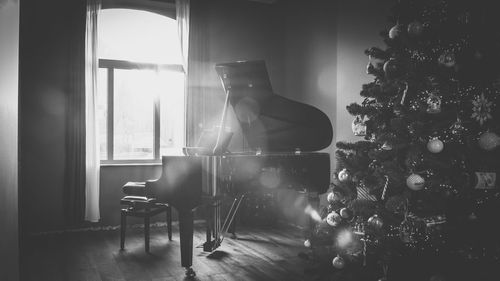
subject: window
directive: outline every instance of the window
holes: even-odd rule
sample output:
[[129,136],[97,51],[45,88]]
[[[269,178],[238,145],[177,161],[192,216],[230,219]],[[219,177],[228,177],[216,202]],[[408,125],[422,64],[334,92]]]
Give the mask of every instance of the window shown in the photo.
[[99,15],[98,40],[99,71],[98,76],[98,123],[101,163],[124,162],[150,162],[159,160],[161,155],[174,154],[180,150],[184,142],[184,81],[185,77],[181,63],[182,59],[178,40],[176,20],[146,11],[123,9],[103,9]]

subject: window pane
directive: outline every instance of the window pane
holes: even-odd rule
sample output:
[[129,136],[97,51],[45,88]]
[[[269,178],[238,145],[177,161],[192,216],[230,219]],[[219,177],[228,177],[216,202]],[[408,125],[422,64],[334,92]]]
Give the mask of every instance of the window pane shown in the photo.
[[161,115],[160,120],[160,155],[173,155],[181,153],[182,148],[184,144],[184,74],[179,72],[162,71],[159,76],[161,82],[160,84],[162,88],[159,96],[160,98]]
[[122,60],[138,62],[146,62],[164,64],[180,64],[182,60],[180,46],[178,39],[176,20],[150,12],[126,9],[104,9],[100,11],[98,31],[98,53],[100,58]]
[[159,90],[157,84],[157,75],[154,71],[146,70],[127,70],[115,69],[114,79],[115,83],[114,100],[114,159],[118,160],[131,159],[153,159],[154,125],[154,99],[157,95]]
[[100,160],[107,160],[107,99],[107,69],[98,68],[97,85],[97,115],[98,129],[98,134],[100,153]]

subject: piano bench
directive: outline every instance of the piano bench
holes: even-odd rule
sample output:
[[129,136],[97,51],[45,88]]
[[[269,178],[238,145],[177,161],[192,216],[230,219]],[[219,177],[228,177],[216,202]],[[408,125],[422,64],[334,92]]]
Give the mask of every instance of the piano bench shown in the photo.
[[166,212],[167,220],[167,225],[168,239],[172,241],[172,212],[171,207],[167,204],[157,202],[154,198],[150,198],[143,196],[125,196],[120,201],[121,205],[125,207],[121,209],[121,224],[120,247],[123,251],[124,248],[127,216],[138,217],[144,218],[145,251],[149,253],[149,245],[150,240],[149,236],[150,224],[150,218],[162,212]]

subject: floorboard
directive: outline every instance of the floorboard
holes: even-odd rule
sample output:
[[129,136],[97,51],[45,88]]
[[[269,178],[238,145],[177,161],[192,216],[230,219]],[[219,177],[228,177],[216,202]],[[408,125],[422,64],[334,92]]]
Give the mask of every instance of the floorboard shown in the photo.
[[[21,262],[21,273],[22,281],[138,281],[184,281],[184,270],[180,265],[180,249],[178,229],[174,228],[173,241],[168,241],[165,227],[151,228],[150,254],[145,253],[143,231],[139,228],[127,229],[125,248],[122,252],[119,248],[119,230],[92,231],[42,235],[29,238],[24,244]],[[226,237],[222,246],[214,253],[205,253],[199,248],[194,248],[193,259],[193,267],[198,275],[193,280],[202,281],[287,280],[331,280],[326,276],[318,276],[307,271],[308,263],[297,255],[306,250],[303,246],[303,239],[300,230],[289,226],[278,227],[239,227],[236,239]],[[205,235],[202,225],[196,225],[193,245],[199,245],[204,241]]]

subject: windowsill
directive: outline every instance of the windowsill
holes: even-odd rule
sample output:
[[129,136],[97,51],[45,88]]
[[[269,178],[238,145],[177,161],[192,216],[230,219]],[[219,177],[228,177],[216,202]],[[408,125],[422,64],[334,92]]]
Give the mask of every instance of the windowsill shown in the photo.
[[102,162],[100,163],[100,167],[112,167],[131,166],[161,166],[162,164],[160,160],[156,161],[139,162],[129,161],[122,161],[106,162]]

